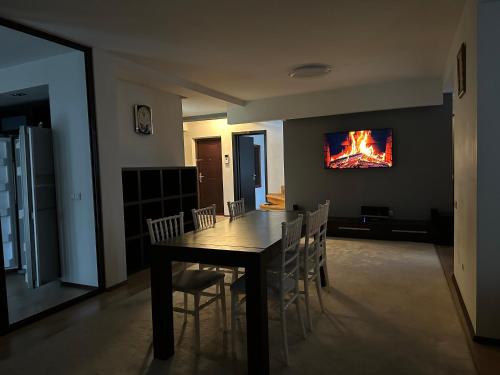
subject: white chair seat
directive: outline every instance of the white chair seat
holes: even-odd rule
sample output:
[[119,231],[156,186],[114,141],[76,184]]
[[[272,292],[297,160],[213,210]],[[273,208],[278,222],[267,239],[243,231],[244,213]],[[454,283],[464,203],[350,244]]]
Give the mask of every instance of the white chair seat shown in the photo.
[[206,289],[213,285],[216,285],[220,280],[224,278],[224,273],[202,270],[187,270],[180,273],[174,277],[172,281],[174,290],[188,293],[190,292],[202,290]]
[[176,276],[187,269],[187,264],[183,262],[172,262],[172,274],[174,278]]
[[[280,291],[280,274],[273,271],[267,271],[267,280],[268,292],[273,293],[271,294],[279,295]],[[246,289],[246,279],[244,275],[236,280],[231,286],[231,291],[237,293],[241,294],[245,293]],[[285,292],[292,291],[295,287],[295,282],[290,279],[285,279],[283,287]]]
[[[173,311],[184,313],[184,322],[186,322],[188,314],[194,315],[195,325],[195,350],[198,354],[200,347],[200,310],[220,299],[224,331],[227,329],[226,320],[225,296],[224,279],[224,274],[218,272],[202,270],[187,270],[191,265],[190,263],[178,262],[172,262],[172,290],[178,292],[183,292],[184,296],[184,307],[174,307]],[[181,211],[179,215],[175,215],[157,219],[147,219],[148,228],[152,245],[174,238],[184,236],[184,215]],[[194,310],[188,308],[188,295],[194,296]],[[207,293],[205,290],[215,285],[217,286],[216,293]],[[201,304],[201,296],[212,297],[202,304]]]

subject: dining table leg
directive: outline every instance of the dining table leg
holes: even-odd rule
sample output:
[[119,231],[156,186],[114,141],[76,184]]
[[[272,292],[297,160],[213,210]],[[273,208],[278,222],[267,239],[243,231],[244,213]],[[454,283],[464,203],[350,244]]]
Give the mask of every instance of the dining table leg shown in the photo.
[[264,263],[261,256],[256,255],[254,259],[248,264],[245,271],[246,285],[246,309],[247,331],[247,346],[248,374],[254,374],[265,375],[270,373],[269,352],[268,321],[267,288],[267,276]]
[[321,286],[323,287],[327,287],[327,283],[325,270],[324,269],[322,265],[320,268],[320,276]]
[[151,250],[151,295],[152,313],[154,358],[164,360],[173,356],[175,351],[174,334],[172,288],[172,264],[170,259],[165,255],[168,253],[161,248],[157,248],[153,246]]

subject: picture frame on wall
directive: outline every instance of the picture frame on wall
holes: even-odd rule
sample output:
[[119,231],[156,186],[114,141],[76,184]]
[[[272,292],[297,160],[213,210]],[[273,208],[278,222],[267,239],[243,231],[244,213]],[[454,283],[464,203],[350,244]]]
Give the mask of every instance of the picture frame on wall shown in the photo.
[[462,98],[466,92],[466,47],[465,43],[462,43],[458,52],[457,57],[457,73],[458,83],[457,88],[458,98]]
[[134,106],[135,122],[135,133],[142,135],[153,135],[152,111],[151,107],[147,105],[142,104]]

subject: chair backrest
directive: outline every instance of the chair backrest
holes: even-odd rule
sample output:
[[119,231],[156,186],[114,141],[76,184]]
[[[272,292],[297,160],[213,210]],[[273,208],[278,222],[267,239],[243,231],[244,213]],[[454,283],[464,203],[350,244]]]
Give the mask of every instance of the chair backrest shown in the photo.
[[318,204],[318,208],[322,213],[322,222],[320,232],[320,238],[319,238],[321,250],[324,253],[326,253],[326,240],[328,225],[328,218],[329,214],[330,200],[325,200],[327,201],[323,204]]
[[150,237],[151,244],[156,244],[160,242],[168,240],[175,237],[182,236],[184,233],[184,227],[183,212],[181,212],[177,215],[156,219],[155,220],[147,219],[147,221]]
[[320,204],[319,203],[318,208],[322,213],[322,225],[321,223],[322,229],[321,227],[322,236],[323,234],[326,236],[327,227],[328,221],[330,204],[330,200],[326,200],[325,204]]
[[299,214],[297,218],[290,222],[282,222],[282,244],[281,265],[280,274],[281,290],[283,290],[283,285],[287,279],[291,279],[296,283],[295,294],[299,293],[298,285],[299,281],[299,248],[302,230],[303,215]]
[[216,221],[216,205],[214,204],[208,207],[197,209],[193,209],[192,212],[193,220],[194,224],[194,228],[196,231],[215,227]]
[[321,231],[324,218],[324,213],[322,209],[319,209],[313,212],[306,212],[306,228],[304,250],[304,255],[303,259],[304,263],[304,269],[309,269],[311,265],[316,265],[316,262],[319,261],[319,249],[321,237]]
[[318,203],[318,208],[321,212],[322,210],[323,221],[322,225],[323,225],[327,224],[328,220],[330,203],[330,200],[326,200],[324,204],[320,203],[319,205]]
[[244,198],[241,199],[236,201],[231,202],[227,202],[230,218],[231,221],[237,218],[244,216],[245,212],[245,207]]

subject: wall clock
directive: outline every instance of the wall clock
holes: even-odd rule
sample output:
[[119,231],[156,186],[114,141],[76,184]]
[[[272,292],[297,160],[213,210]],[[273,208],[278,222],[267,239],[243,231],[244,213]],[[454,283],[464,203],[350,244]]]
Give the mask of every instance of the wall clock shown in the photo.
[[135,132],[142,135],[149,135],[153,134],[152,111],[150,106],[144,105],[134,105],[135,119]]

